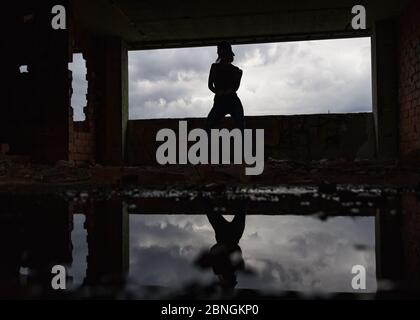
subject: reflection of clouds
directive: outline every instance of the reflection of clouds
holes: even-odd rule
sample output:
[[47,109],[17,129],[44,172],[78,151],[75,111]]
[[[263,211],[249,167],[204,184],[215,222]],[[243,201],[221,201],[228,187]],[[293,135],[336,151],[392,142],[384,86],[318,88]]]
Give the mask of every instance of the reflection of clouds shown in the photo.
[[[324,222],[310,217],[292,216],[248,216],[244,234],[240,242],[247,267],[256,272],[257,276],[239,275],[237,287],[269,290],[328,291],[351,291],[351,267],[359,263],[367,267],[367,289],[376,290],[374,244],[374,218],[352,218],[342,217],[332,218]],[[210,281],[215,279],[209,271],[204,274],[193,266],[193,262],[202,250],[207,250],[215,243],[214,234],[205,216],[159,215],[130,215],[130,274],[138,283],[154,285],[177,286],[193,280],[202,281]]]
[[87,239],[87,232],[84,226],[85,220],[85,216],[82,214],[73,214],[73,228],[71,236],[72,246],[72,263],[71,267],[69,271],[72,278],[72,287],[77,287],[83,284],[83,281],[86,275],[87,265],[88,248]]
[[130,279],[136,283],[146,285],[158,285],[172,287],[180,286],[188,282],[193,281],[200,282],[212,280],[212,276],[209,272],[207,275],[193,267],[193,262],[202,250],[207,249],[208,244],[212,235],[211,227],[206,224],[206,220],[199,216],[176,216],[146,215],[136,216],[130,215]]
[[[206,230],[202,228],[206,221],[200,216],[183,217],[182,215],[178,221],[176,216],[145,215],[146,219],[141,216],[130,216],[130,231],[131,243],[135,243],[140,247],[163,246],[172,246],[170,245],[185,246],[191,244],[198,246],[208,246],[209,240],[212,241],[214,237],[210,225]],[[195,231],[200,228],[200,232]]]
[[[244,69],[241,87],[238,92],[242,100],[247,115],[319,113],[336,112],[371,111],[370,38],[347,39],[243,45],[234,46],[235,64]],[[133,52],[129,52],[130,88],[130,118],[189,117],[206,117],[212,105],[212,94],[207,88],[207,79],[210,66],[216,59],[216,47],[203,47],[199,48],[169,49]]]
[[191,266],[191,262],[193,255],[197,255],[199,248],[190,246],[184,247],[174,245],[161,247],[157,246],[143,247],[138,247],[131,250],[130,267],[130,280],[141,285],[155,285],[169,287],[177,287],[193,280],[201,282],[204,280],[211,280],[211,274],[204,275],[198,270]]

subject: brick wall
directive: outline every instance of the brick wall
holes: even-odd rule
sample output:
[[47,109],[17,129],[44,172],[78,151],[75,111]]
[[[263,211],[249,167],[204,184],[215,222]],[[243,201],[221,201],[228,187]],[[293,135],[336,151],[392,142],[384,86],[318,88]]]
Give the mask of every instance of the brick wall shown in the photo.
[[411,4],[400,17],[399,72],[399,93],[400,115],[399,125],[400,127],[400,151],[401,155],[420,154],[420,1],[415,0]]
[[[325,114],[282,116],[254,116],[246,117],[246,127],[252,129],[261,128],[265,129],[265,156],[277,159],[308,160],[329,158],[334,159],[340,158],[351,159],[359,158],[363,159],[374,158],[374,129],[372,113],[353,113],[351,114]],[[188,130],[196,128],[203,128],[205,119],[199,118],[191,118],[187,119],[168,119],[134,120],[128,121],[127,140],[127,160],[129,165],[152,165],[156,164],[155,156],[157,147],[162,143],[156,141],[156,133],[163,128],[169,128],[177,132],[179,120],[188,120]],[[223,127],[232,128],[232,122],[226,117]]]
[[69,159],[77,163],[86,162],[94,162],[94,144],[92,125],[84,122],[72,122],[70,129]]
[[86,62],[87,73],[86,78],[88,82],[87,103],[83,110],[85,115],[85,121],[73,121],[73,109],[70,107],[69,118],[69,160],[78,163],[93,163],[95,160],[95,116],[94,112],[96,103],[95,94],[95,77],[93,65],[93,60],[90,56],[90,50],[85,48],[84,58]]

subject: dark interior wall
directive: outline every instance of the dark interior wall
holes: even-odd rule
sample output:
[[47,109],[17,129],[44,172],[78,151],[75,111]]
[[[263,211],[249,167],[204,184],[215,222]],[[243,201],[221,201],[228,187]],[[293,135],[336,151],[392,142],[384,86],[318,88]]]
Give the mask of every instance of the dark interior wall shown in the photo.
[[412,154],[420,155],[420,1],[413,1],[411,5],[405,11],[400,17],[399,70],[399,103],[400,107],[399,114],[399,121],[400,133],[399,138],[401,155],[406,156]]
[[97,285],[105,282],[110,283],[118,283],[124,279],[129,269],[129,220],[127,206],[120,201],[96,201],[90,204],[90,209],[86,214],[86,223],[88,247],[89,252],[87,258],[86,283],[93,285]]
[[[72,160],[78,162],[93,162],[95,158],[95,106],[101,104],[98,97],[103,89],[99,87],[100,81],[96,75],[98,65],[96,40],[74,23],[72,10],[67,10],[67,30],[52,30],[51,25],[51,9],[53,5],[60,4],[67,5],[67,1],[41,1],[34,4],[16,5],[2,24],[5,30],[10,30],[1,45],[2,83],[5,84],[2,104],[0,110],[0,143],[7,143],[10,147],[10,154],[29,156],[33,161],[52,162],[59,160]],[[72,61],[72,53],[82,52],[87,62],[89,88],[87,96],[88,103],[84,110],[86,117],[85,122],[73,122],[71,103],[71,90],[72,73],[68,69],[68,63]],[[19,73],[20,65],[27,65],[29,73]]]
[[[54,30],[51,26],[51,9],[54,5],[61,4],[67,5],[67,1],[43,1],[34,3],[28,2],[13,4],[2,24],[2,29],[6,31],[1,43],[2,83],[6,83],[5,92],[5,99],[1,106],[0,115],[2,122],[2,140],[10,145],[10,153],[29,155],[34,161],[51,162],[68,158],[68,116],[70,100],[68,65],[70,51],[68,30]],[[20,65],[28,66],[28,74],[20,74],[19,69]]]
[[[1,43],[1,73],[3,97],[0,109],[0,143],[9,144],[10,154],[29,156],[33,161],[50,162],[61,160],[87,161],[92,162],[95,158],[95,131],[94,106],[98,104],[97,98],[99,91],[95,84],[101,81],[96,81],[95,41],[74,22],[72,10],[67,10],[67,30],[53,30],[51,26],[51,9],[54,5],[63,4],[69,9],[67,1],[39,1],[35,3],[24,2],[14,5],[1,23],[2,29],[7,31]],[[92,84],[88,91],[88,104],[85,109],[86,121],[81,123],[73,122],[70,103],[72,74],[67,68],[74,52],[82,52],[87,59],[88,81]],[[28,67],[28,73],[20,73],[19,68],[22,64]]]
[[404,194],[401,199],[402,213],[402,229],[401,229],[403,248],[403,266],[404,268],[403,273],[409,280],[407,284],[410,287],[416,290],[420,290],[420,274],[418,271],[420,268],[420,243],[419,239],[420,229],[420,198],[414,194]]
[[[326,114],[283,116],[251,116],[246,118],[247,128],[261,128],[265,130],[265,156],[279,159],[308,160],[329,158],[334,159],[340,158],[353,159],[360,158],[365,159],[374,157],[375,141],[373,119],[372,113],[355,113],[353,114]],[[156,134],[160,129],[168,128],[178,132],[178,124],[180,120],[188,120],[188,130],[204,127],[204,119],[197,118],[189,119],[165,119],[143,120],[132,120],[128,121],[127,142],[127,160],[129,165],[152,165],[156,164],[155,156],[157,147],[162,143],[156,141]],[[225,119],[224,126],[232,128],[231,119]]]
[[14,144],[15,136],[13,129],[17,118],[16,113],[15,101],[17,96],[19,83],[23,81],[19,73],[19,66],[28,62],[21,50],[22,46],[20,42],[23,38],[25,30],[23,23],[21,21],[21,12],[25,12],[24,5],[12,4],[9,13],[0,19],[0,26],[2,30],[6,30],[9,32],[3,32],[2,39],[0,43],[0,66],[1,70],[0,77],[2,85],[0,88],[1,92],[2,100],[0,104],[0,143]]

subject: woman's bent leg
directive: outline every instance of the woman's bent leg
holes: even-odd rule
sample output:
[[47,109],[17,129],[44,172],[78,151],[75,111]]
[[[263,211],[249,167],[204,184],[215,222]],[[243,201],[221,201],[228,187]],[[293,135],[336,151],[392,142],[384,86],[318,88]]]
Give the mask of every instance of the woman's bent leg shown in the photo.
[[242,104],[239,98],[237,96],[236,98],[232,103],[230,110],[230,114],[234,122],[236,127],[241,130],[242,148],[242,163],[244,163],[244,155],[245,141],[244,137],[245,121],[244,112]]
[[209,135],[210,130],[217,127],[222,119],[224,118],[227,113],[226,112],[221,104],[215,102],[211,110],[208,115],[206,120],[205,129],[208,133]]
[[243,133],[243,131],[245,127],[245,120],[243,107],[241,102],[238,97],[236,102],[232,105],[230,112],[230,116],[231,115],[234,121],[236,127],[240,129]]
[[[208,138],[208,148],[209,162],[211,162],[211,133],[211,129],[214,129],[219,126],[219,125],[221,121],[226,115],[226,109],[223,104],[219,102],[221,101],[216,102],[216,100],[206,120],[205,130],[206,130]],[[220,149],[219,151],[219,156],[220,154]]]

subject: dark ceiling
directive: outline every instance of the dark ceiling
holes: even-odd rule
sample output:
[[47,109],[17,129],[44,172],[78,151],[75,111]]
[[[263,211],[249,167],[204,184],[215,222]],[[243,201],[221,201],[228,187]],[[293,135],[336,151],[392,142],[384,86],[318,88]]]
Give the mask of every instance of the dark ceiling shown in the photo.
[[[365,1],[337,0],[279,0],[275,1],[259,0],[255,1],[245,0],[206,1],[194,0],[171,1],[131,0],[73,0],[75,16],[81,24],[94,33],[120,36],[126,40],[130,49],[140,49],[166,47],[178,47],[210,45],[221,39],[228,39],[235,43],[245,43],[296,40],[321,39],[369,35],[374,21],[394,16],[400,12],[408,0],[381,1],[377,0]],[[356,4],[364,4],[366,8],[368,29],[363,31],[351,29],[351,8]]]

